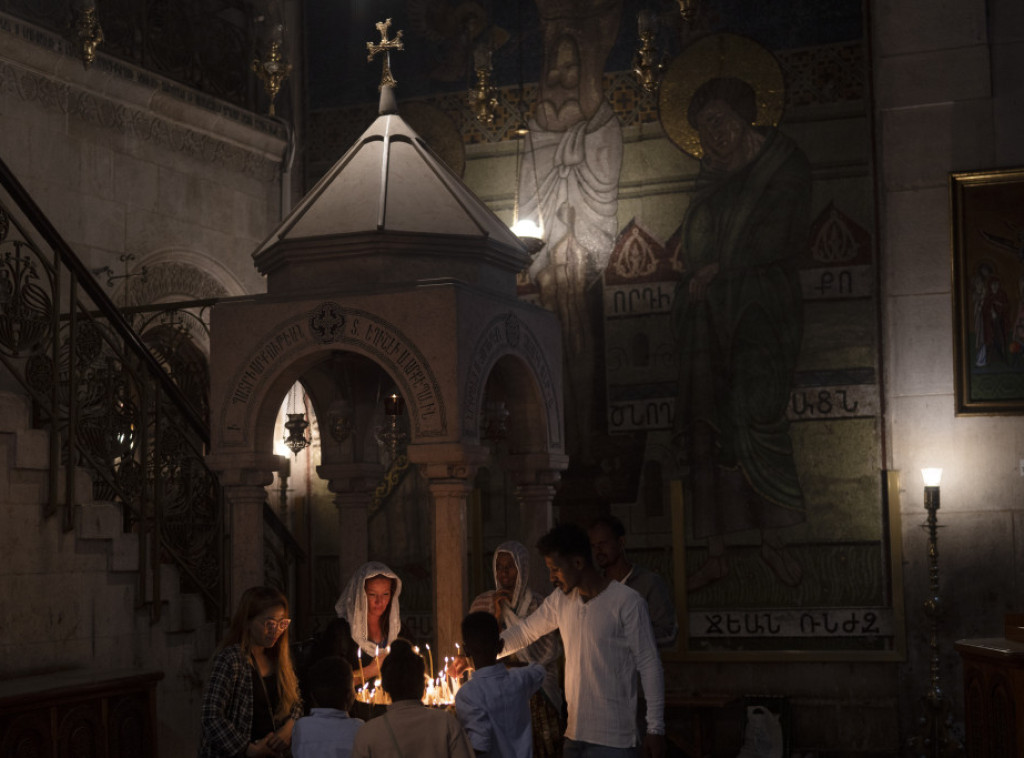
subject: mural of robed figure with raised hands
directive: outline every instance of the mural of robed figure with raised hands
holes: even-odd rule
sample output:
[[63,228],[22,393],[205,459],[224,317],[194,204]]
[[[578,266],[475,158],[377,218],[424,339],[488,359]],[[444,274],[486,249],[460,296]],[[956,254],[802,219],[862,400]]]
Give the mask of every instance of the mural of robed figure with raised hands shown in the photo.
[[781,110],[781,73],[774,86],[765,80],[766,65],[779,69],[771,55],[752,41],[730,35],[703,41],[703,65],[690,67],[690,95],[686,101],[685,120],[700,142],[692,148],[701,160],[696,191],[685,214],[676,263],[682,274],[673,302],[673,326],[678,343],[680,372],[675,421],[675,442],[679,446],[692,506],[689,517],[694,538],[708,540],[708,560],[687,579],[690,592],[726,577],[730,570],[725,535],[759,529],[763,561],[785,585],[796,586],[802,579],[802,567],[786,548],[779,530],[805,520],[804,499],[795,464],[786,411],[802,333],[802,300],[795,262],[806,246],[809,223],[811,178],[807,158],[795,143],[773,127]]
[[535,0],[543,26],[544,59],[535,118],[530,120],[519,181],[519,219],[529,219],[541,227],[546,244],[533,259],[528,273],[539,289],[540,305],[558,314],[562,330],[566,388],[566,438],[568,451],[575,462],[592,463],[591,447],[597,339],[587,300],[611,256],[617,231],[618,184],[623,152],[621,126],[604,93],[602,79],[606,59],[615,42],[623,0]]

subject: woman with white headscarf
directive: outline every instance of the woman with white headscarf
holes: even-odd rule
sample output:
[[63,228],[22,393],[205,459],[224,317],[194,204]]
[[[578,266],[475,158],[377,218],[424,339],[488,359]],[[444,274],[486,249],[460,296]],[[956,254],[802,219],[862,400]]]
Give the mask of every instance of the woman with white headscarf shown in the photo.
[[385,564],[378,562],[367,562],[354,573],[335,605],[338,616],[347,620],[351,628],[352,637],[358,648],[361,666],[353,672],[357,684],[376,679],[379,675],[378,663],[386,656],[388,647],[398,636],[403,636],[399,608],[399,598],[402,586],[401,579]]
[[[537,597],[528,586],[529,572],[529,551],[524,545],[516,541],[507,541],[496,547],[493,564],[496,589],[483,592],[475,598],[469,612],[487,611],[496,617],[502,630],[516,625],[537,609],[544,597]],[[545,666],[547,673],[541,689],[531,700],[535,758],[561,754],[559,748],[562,731],[561,725],[564,697],[559,683],[557,662],[562,652],[561,643],[557,632],[552,632],[504,660],[525,663],[538,663]]]

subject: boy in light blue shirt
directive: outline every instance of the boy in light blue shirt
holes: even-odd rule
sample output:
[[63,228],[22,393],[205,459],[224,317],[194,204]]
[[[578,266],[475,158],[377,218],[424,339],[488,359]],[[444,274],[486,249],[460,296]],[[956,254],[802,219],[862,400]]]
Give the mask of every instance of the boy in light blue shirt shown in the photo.
[[498,623],[492,613],[477,612],[467,615],[462,623],[463,648],[476,667],[470,680],[459,688],[455,698],[456,714],[469,738],[477,757],[498,758],[531,758],[533,751],[533,742],[529,701],[531,697],[542,685],[547,671],[541,664],[532,664],[525,667],[507,668],[496,660],[501,648]]
[[350,664],[340,657],[331,655],[316,663],[309,675],[309,692],[304,694],[309,698],[313,707],[308,716],[299,719],[295,724],[292,737],[291,749],[293,758],[350,758],[355,734],[364,723],[362,719],[352,718],[347,713],[354,701],[353,674]]

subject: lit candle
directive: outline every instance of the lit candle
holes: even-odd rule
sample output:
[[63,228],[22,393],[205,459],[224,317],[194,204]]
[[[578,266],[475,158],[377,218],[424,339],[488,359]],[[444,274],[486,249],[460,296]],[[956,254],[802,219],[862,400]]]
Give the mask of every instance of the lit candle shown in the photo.
[[378,676],[380,672],[379,651],[379,646],[375,646],[375,662],[377,670]]
[[432,678],[435,674],[432,657],[432,652],[429,644],[426,644],[426,649],[428,653],[429,661],[429,669],[430,675]]
[[362,653],[361,649],[358,653],[360,672],[360,676],[361,684],[364,685],[366,681],[364,671],[362,660]]

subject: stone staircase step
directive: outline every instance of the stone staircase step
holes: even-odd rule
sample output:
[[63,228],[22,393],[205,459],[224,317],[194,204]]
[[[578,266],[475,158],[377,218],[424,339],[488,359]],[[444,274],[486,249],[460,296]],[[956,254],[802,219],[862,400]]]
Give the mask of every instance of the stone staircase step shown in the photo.
[[137,572],[139,567],[139,544],[138,535],[119,533],[111,538],[110,571]]
[[[179,570],[171,564],[160,563],[160,620],[152,624],[152,569],[143,566],[144,578],[139,579],[140,535],[124,532],[122,508],[115,503],[94,501],[92,476],[82,467],[74,471],[75,531],[65,534],[60,527],[66,482],[64,469],[59,470],[56,477],[58,517],[43,519],[50,486],[50,439],[48,430],[32,428],[32,404],[26,396],[0,390],[0,501],[16,506],[24,515],[23,528],[38,529],[47,535],[45,554],[39,554],[43,566],[81,567],[81,572],[70,584],[76,587],[94,587],[86,592],[90,603],[135,607],[130,628],[117,632],[122,642],[167,666],[196,671],[212,656],[218,643],[216,624],[206,619],[205,607],[199,593],[182,593]],[[32,526],[34,514],[38,514],[37,528]]]
[[100,502],[87,504],[80,509],[77,530],[80,539],[110,539],[121,531],[123,520],[121,510],[118,506],[111,503]]
[[12,432],[16,433],[31,428],[31,419],[30,404],[26,396],[10,392],[0,392],[0,432]]
[[16,468],[30,470],[46,470],[50,468],[49,432],[39,429],[24,429],[16,432],[15,441],[15,459],[14,464]]

